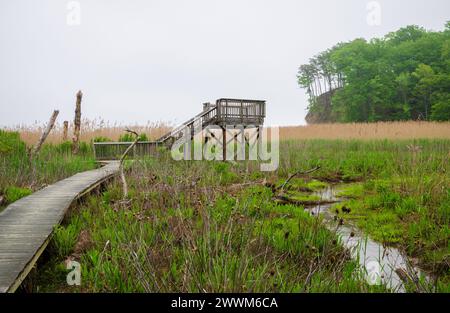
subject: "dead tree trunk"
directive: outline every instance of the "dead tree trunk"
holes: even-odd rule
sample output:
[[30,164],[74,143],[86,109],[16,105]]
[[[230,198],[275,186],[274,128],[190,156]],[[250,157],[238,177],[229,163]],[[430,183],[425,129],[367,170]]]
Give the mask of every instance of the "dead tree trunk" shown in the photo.
[[62,137],[63,142],[66,142],[68,139],[68,127],[69,123],[68,121],[64,121],[63,124],[63,139]]
[[30,187],[34,186],[36,182],[36,171],[35,164],[33,161],[34,156],[38,154],[42,146],[54,125],[59,112],[58,110],[54,110],[54,111],[45,129],[36,145],[27,149],[28,155],[29,166],[31,170],[31,180]]
[[76,95],[76,105],[74,123],[74,129],[73,142],[72,153],[77,154],[79,150],[79,140],[81,124],[81,107],[82,93],[80,89]]
[[40,149],[41,149],[42,145],[45,141],[51,130],[54,126],[56,119],[59,113],[59,111],[55,109],[47,125],[38,142],[31,153],[35,154],[39,153]]

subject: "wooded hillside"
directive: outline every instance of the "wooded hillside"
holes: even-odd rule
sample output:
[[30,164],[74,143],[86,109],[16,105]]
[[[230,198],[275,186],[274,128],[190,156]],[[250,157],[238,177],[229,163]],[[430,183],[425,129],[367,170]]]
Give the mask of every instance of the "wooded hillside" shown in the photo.
[[[443,31],[429,31],[417,26],[408,26],[388,34],[382,38],[376,38],[369,41],[362,39],[356,39],[350,42],[340,43],[310,59],[310,63],[301,65],[298,72],[298,82],[300,86],[307,89],[310,104],[307,119],[309,123],[322,122],[361,122],[403,120],[426,120],[445,121],[450,120],[450,22],[447,22]],[[333,96],[321,96],[325,94]]]

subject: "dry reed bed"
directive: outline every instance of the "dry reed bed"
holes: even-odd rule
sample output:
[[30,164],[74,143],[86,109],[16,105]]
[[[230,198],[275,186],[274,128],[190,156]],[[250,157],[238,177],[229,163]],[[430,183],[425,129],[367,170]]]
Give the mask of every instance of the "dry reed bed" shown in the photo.
[[318,124],[302,126],[296,126],[280,127],[280,138],[285,139],[353,139],[369,140],[376,139],[404,139],[431,138],[450,139],[450,122],[435,122],[413,121],[405,122],[378,122],[374,123]]
[[[80,140],[83,141],[89,142],[97,137],[106,137],[116,142],[122,134],[123,136],[125,128],[130,128],[140,133],[145,133],[150,140],[157,139],[169,131],[172,127],[169,123],[161,122],[149,122],[145,125],[122,125],[122,124],[106,122],[102,120],[93,120],[83,119],[81,127],[81,131]],[[27,144],[35,144],[38,140],[45,126],[44,124],[35,124],[30,126],[26,125],[20,125],[6,129],[19,132],[22,140]],[[59,122],[55,124],[54,128],[47,139],[47,143],[59,143],[63,142],[63,133],[64,131],[63,124]],[[68,132],[68,140],[72,140],[73,130],[73,125],[70,121]]]
[[[347,123],[319,124],[300,126],[286,126],[280,127],[280,138],[284,140],[301,139],[359,139],[363,140],[382,139],[400,139],[433,138],[450,139],[450,122],[406,121],[408,122],[387,122],[365,123]],[[145,125],[124,125],[94,120],[89,120],[85,119],[82,124],[81,131],[81,141],[90,141],[97,137],[106,137],[114,141],[118,140],[120,136],[124,134],[124,129],[128,127],[133,129],[140,133],[145,133],[150,140],[154,140],[168,132],[173,127],[169,123],[161,122],[148,123]],[[28,144],[32,144],[36,143],[45,125],[37,125],[29,126],[21,125],[8,129],[18,131],[22,139]],[[57,123],[47,140],[51,143],[59,143],[63,141],[63,127],[61,123]],[[68,140],[71,140],[73,129],[69,126]]]

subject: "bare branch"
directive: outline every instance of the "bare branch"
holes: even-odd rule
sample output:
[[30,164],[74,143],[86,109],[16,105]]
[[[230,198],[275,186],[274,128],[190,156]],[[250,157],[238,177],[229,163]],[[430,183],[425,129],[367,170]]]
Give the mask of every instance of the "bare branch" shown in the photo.
[[127,127],[125,130],[125,131],[133,134],[137,137],[139,137],[139,135],[136,131],[128,129]]
[[126,201],[128,197],[128,189],[126,180],[124,172],[123,165],[125,159],[130,150],[138,143],[139,139],[139,134],[133,130],[127,129],[124,131],[134,134],[136,137],[133,143],[127,148],[123,154],[120,159],[120,167],[119,165],[120,171],[120,175],[122,183],[123,191],[123,201]]
[[135,140],[125,151],[121,157],[120,160],[121,167],[125,158],[131,149],[136,145],[139,140],[139,136],[138,133],[132,130],[127,129],[124,131],[134,134],[136,136]]
[[276,188],[276,190],[280,190],[282,191],[289,182],[296,176],[301,175],[305,175],[311,173],[320,169],[320,166],[318,166],[314,168],[306,171],[298,171],[295,173],[289,176],[288,178],[280,187]]

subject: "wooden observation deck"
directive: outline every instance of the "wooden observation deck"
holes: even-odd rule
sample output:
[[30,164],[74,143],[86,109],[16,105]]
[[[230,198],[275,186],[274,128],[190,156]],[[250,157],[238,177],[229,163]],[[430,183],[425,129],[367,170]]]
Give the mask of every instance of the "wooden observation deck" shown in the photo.
[[[224,142],[226,142],[226,133],[225,128],[228,126],[249,128],[253,127],[259,129],[263,125],[266,114],[265,100],[232,99],[230,98],[222,98],[213,103],[204,103],[202,112],[178,126],[163,136],[154,141],[139,142],[128,155],[134,157],[149,154],[156,150],[156,147],[160,145],[167,145],[182,136],[186,129],[190,129],[192,138],[194,135],[194,130],[200,128],[203,130],[208,127],[213,128],[222,129]],[[111,160],[118,159],[123,153],[132,143],[130,142],[99,142],[94,144],[94,151],[97,160]]]

